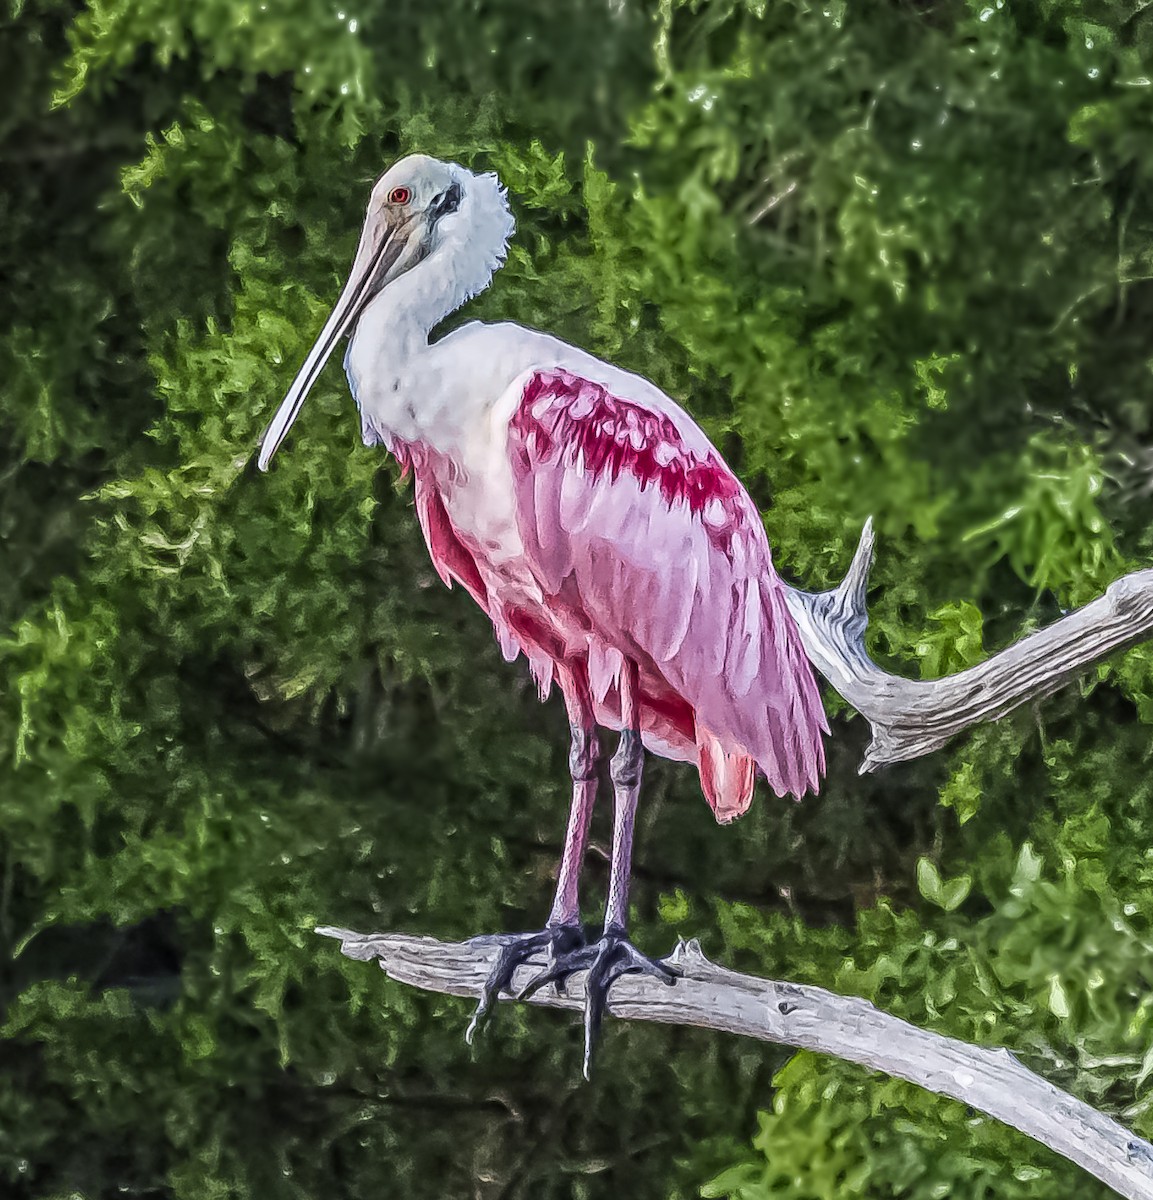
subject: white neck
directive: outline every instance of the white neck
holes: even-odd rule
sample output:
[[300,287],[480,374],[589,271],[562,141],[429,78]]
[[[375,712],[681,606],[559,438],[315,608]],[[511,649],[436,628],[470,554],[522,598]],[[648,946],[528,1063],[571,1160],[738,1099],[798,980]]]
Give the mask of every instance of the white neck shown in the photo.
[[495,175],[476,176],[457,166],[463,194],[459,211],[442,218],[434,234],[433,248],[421,262],[387,286],[369,303],[356,325],[344,362],[361,413],[366,442],[389,431],[412,437],[411,424],[419,418],[413,406],[436,405],[437,396],[418,395],[421,358],[428,350],[430,332],[448,315],[488,286],[494,271],[503,263],[514,226],[503,191]]

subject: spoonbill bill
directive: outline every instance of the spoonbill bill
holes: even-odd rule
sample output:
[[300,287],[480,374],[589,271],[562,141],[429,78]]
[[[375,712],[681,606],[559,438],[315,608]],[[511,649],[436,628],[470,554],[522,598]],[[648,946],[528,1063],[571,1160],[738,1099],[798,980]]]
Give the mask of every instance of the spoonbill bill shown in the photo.
[[[487,287],[504,258],[515,225],[499,179],[418,154],[397,161],[374,185],[348,282],[261,441],[257,465],[265,471],[339,339],[352,331],[344,363],[366,444],[384,446],[413,477],[416,512],[433,562],[444,584],[460,583],[489,617],[506,660],[524,655],[543,699],[555,683],[563,696],[571,729],[572,799],[552,909],[542,932],[494,935],[500,950],[469,1027],[469,1039],[523,963],[541,967],[522,995],[586,970],[585,1075],[612,983],[624,973],[642,972],[673,984],[675,969],[640,953],[627,938],[630,867],[644,751],[696,764],[705,797],[719,822],[730,822],[749,807],[758,769],[778,796],[816,791],[824,765],[822,734],[828,731],[814,676],[786,603],[759,512],[738,479],[688,413],[653,384],[543,332],[510,323],[469,323],[440,338],[429,337],[445,317]],[[598,726],[621,734],[609,769],[615,801],[609,883],[602,934],[590,941],[581,926],[578,887],[601,761]]]

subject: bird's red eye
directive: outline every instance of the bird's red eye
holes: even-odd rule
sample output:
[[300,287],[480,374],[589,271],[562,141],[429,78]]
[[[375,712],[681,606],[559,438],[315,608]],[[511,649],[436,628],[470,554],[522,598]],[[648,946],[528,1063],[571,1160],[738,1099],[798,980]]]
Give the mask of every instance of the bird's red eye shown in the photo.
[[410,188],[402,186],[392,189],[389,194],[388,199],[391,204],[404,205],[410,201],[412,194]]

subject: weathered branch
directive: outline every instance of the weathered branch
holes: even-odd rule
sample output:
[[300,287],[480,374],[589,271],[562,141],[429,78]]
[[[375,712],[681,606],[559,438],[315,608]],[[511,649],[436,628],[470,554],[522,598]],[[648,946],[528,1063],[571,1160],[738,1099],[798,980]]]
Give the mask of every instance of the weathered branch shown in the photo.
[[860,768],[863,773],[889,764],[930,754],[972,724],[997,720],[1026,701],[1050,695],[1086,667],[1153,634],[1153,568],[1132,573],[1112,583],[1103,596],[962,672],[936,680],[911,680],[885,672],[870,659],[865,649],[867,580],[873,557],[874,535],[871,521],[867,521],[848,573],[837,588],[820,594],[787,588],[787,598],[811,661],[840,695],[869,721],[873,737]]
[[[670,958],[684,973],[673,988],[639,975],[625,975],[614,984],[608,1008],[617,1017],[710,1028],[824,1053],[892,1075],[967,1104],[1014,1127],[1087,1170],[1129,1200],[1153,1200],[1153,1147],[1114,1121],[1031,1072],[1008,1049],[987,1049],[919,1028],[881,1011],[862,999],[837,995],[820,988],[772,981],[739,974],[710,963],[695,941],[680,943]],[[316,932],[341,940],[344,955],[363,962],[378,958],[382,969],[394,979],[430,991],[476,998],[493,964],[497,947],[479,942],[451,943],[399,934],[364,934],[322,926]],[[583,976],[575,976],[563,996],[546,987],[525,1002],[579,1011],[583,1006]],[[523,986],[539,968],[526,965],[514,976],[513,991]]]

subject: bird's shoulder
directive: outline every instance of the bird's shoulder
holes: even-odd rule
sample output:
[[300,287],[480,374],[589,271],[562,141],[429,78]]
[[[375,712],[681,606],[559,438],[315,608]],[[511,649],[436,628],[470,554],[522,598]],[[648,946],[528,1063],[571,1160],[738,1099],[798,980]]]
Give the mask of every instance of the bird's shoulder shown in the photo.
[[586,429],[601,429],[620,412],[642,433],[659,429],[676,434],[673,442],[695,456],[719,456],[707,436],[683,407],[649,380],[545,332],[509,322],[495,323],[470,322],[454,331],[440,343],[447,352],[474,365],[475,371],[490,373],[497,380],[501,392],[492,407],[499,421],[512,424],[530,401],[538,413],[551,404],[555,410],[565,410],[572,421]]

